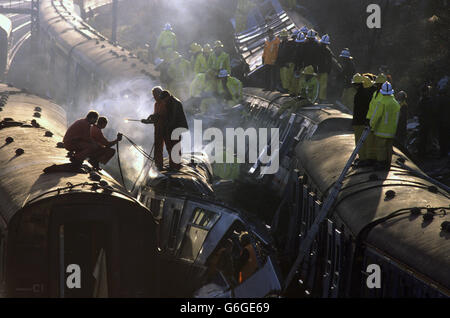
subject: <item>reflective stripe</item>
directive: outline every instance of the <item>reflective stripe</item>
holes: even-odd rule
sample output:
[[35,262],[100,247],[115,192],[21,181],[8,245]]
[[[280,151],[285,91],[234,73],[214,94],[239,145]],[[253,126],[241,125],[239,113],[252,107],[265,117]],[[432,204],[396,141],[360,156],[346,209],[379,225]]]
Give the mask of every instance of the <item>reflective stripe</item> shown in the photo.
[[371,124],[374,117],[377,112],[377,110],[379,106],[380,102],[378,101],[376,105],[376,107],[374,111],[370,120],[370,122]]
[[389,138],[394,138],[395,134],[387,133],[378,132],[374,132],[375,135],[377,136]]
[[385,123],[387,126],[388,122],[389,113],[387,110],[385,113]]

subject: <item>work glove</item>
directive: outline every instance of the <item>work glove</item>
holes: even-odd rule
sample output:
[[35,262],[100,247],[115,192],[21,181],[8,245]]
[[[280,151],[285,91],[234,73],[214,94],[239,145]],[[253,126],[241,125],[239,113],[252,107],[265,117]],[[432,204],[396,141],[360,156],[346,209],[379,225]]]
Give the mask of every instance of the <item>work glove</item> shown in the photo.
[[147,124],[151,124],[151,121],[148,119],[141,119],[141,123]]
[[122,133],[118,133],[117,136],[117,141],[121,141],[122,139],[122,135],[123,137]]

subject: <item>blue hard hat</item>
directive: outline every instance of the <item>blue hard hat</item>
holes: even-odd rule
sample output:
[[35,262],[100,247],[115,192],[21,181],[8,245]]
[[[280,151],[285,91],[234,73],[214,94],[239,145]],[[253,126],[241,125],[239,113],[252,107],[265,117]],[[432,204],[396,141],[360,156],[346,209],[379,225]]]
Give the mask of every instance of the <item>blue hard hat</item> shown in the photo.
[[304,33],[300,32],[297,35],[296,40],[295,38],[295,42],[300,43],[301,43],[305,42],[306,38]]
[[380,90],[380,93],[383,95],[390,95],[394,94],[394,91],[391,84],[387,80],[382,86]]
[[343,49],[341,52],[339,56],[341,57],[348,58],[352,58],[350,53],[349,49],[345,48],[347,49]]

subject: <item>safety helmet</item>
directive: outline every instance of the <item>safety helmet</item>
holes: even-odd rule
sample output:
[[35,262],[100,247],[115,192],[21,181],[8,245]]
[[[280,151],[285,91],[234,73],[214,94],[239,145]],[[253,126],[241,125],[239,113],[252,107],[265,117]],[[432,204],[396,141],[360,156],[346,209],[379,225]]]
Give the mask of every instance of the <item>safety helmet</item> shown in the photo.
[[211,45],[207,43],[207,45],[206,43],[203,47],[203,52],[207,54],[211,53],[212,51]]
[[402,91],[400,91],[397,95],[397,100],[399,101],[403,101],[407,99],[407,95],[406,92]]
[[195,42],[191,44],[190,49],[191,52],[194,53],[202,52],[203,49],[202,49],[201,45]]
[[310,75],[314,76],[318,75],[314,72],[314,69],[312,65],[307,65],[309,66],[306,66],[302,72],[302,74],[306,75]]
[[370,80],[375,81],[375,80],[377,76],[371,73],[364,73],[361,75],[368,77]]
[[155,67],[156,67],[163,63],[164,61],[165,60],[158,57],[154,60]]
[[307,34],[309,30],[308,27],[304,26],[300,29],[300,32],[302,32],[306,35]]
[[322,37],[320,41],[320,43],[327,45],[330,45],[330,36],[327,34],[326,34],[323,36]]
[[306,38],[304,33],[300,32],[297,35],[296,40],[295,38],[295,42],[300,43],[301,43],[305,42]]
[[164,30],[167,31],[171,31],[172,29],[172,27],[170,23],[166,23],[164,27]]
[[340,57],[342,57],[352,59],[350,52],[348,48],[344,48],[341,52],[339,56]]
[[280,32],[279,36],[282,38],[285,38],[289,36],[288,31],[285,29],[284,29]]
[[382,88],[380,89],[380,93],[384,95],[391,95],[395,92],[394,91],[391,84],[387,81],[382,85]]
[[307,38],[314,39],[316,37],[317,33],[315,30],[312,29],[307,32],[307,36],[306,36]]
[[380,73],[376,78],[375,80],[375,84],[382,84],[386,82],[387,80],[387,78],[385,74],[384,73]]
[[293,29],[292,31],[292,35],[295,36],[299,35],[297,34],[300,33],[300,30],[296,29]]
[[355,84],[362,84],[363,82],[363,77],[360,73],[356,73],[356,75],[355,73],[352,79],[352,82],[350,83]]
[[218,73],[218,77],[221,78],[227,77],[228,75],[228,73],[226,69],[221,69]]
[[180,58],[181,58],[181,54],[179,52],[175,51],[173,51],[172,55],[172,59],[175,59],[173,60]]
[[363,76],[363,80],[362,85],[363,83],[363,88],[369,88],[373,86],[374,82],[368,77],[364,75]]
[[221,41],[220,40],[216,40],[214,44],[214,48],[217,48],[222,47],[220,48],[224,47]]

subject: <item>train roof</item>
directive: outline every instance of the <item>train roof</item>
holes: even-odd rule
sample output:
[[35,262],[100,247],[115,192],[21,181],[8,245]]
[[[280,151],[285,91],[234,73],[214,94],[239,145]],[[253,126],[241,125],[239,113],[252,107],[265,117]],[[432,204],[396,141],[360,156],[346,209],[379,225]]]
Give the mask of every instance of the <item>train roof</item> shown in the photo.
[[[71,171],[47,173],[43,173],[43,169],[55,164],[62,164],[69,163],[66,150],[57,147],[57,143],[61,142],[66,130],[66,115],[64,110],[56,104],[50,101],[4,85],[0,83],[0,95],[5,101],[2,106],[0,126],[0,178],[0,215],[3,222],[8,223],[16,212],[31,202],[35,201],[54,195],[63,195],[70,192],[109,193],[137,202],[136,200],[128,196],[125,190],[110,176],[105,171],[94,173],[82,173]],[[23,154],[17,153],[18,149],[23,149]],[[13,138],[12,142],[5,141],[9,137]]]
[[[162,191],[168,193],[176,193],[184,195],[193,195],[199,197],[208,197],[213,196],[212,181],[212,169],[208,159],[207,155],[200,153],[184,153],[182,156],[182,160],[181,169],[177,170],[164,170],[159,173],[153,169],[149,170],[145,184],[157,191]],[[165,158],[164,162],[166,167],[169,163],[168,158]]]
[[140,60],[134,55],[118,45],[111,42],[86,23],[78,16],[74,13],[73,2],[66,0],[42,0],[40,6],[40,25],[52,39],[55,45],[61,49],[64,53],[73,58],[82,65],[85,70],[95,72],[96,75],[106,83],[113,79],[126,79],[146,77],[156,81],[159,77],[159,73],[152,64]]
[[[420,169],[403,154],[398,149],[394,148],[393,164],[389,172],[374,171],[370,168],[351,170],[344,181],[341,191],[335,203],[335,212],[334,216],[341,220],[351,231],[355,237],[365,229],[372,229],[365,240],[369,244],[389,253],[390,256],[407,266],[427,275],[434,281],[443,283],[450,291],[450,234],[441,230],[442,221],[450,221],[450,216],[439,209],[435,210],[436,215],[431,222],[427,221],[420,214],[414,215],[410,209],[422,207],[422,215],[430,208],[450,207],[450,194],[432,184],[428,181],[413,175],[407,170],[394,163],[399,158],[406,159],[405,165],[420,172]],[[343,135],[328,136],[320,140],[305,141],[297,146],[296,153],[301,162],[302,168],[322,195],[326,195],[340,174],[354,148],[354,135]],[[377,225],[373,222],[389,216],[396,211],[407,212]],[[390,197],[388,191],[394,191],[396,196]],[[417,255],[427,256],[417,259]],[[371,223],[373,227],[366,228]]]

